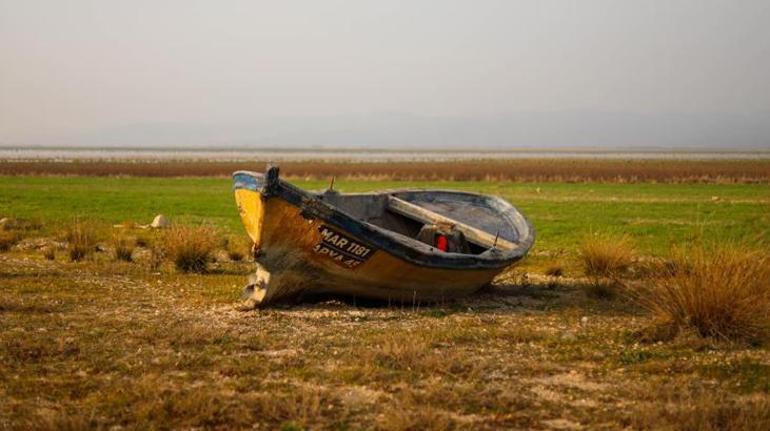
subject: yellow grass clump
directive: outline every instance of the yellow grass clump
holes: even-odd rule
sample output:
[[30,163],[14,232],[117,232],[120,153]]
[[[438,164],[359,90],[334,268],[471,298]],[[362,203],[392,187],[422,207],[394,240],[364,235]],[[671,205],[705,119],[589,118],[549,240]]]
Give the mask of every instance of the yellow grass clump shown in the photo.
[[20,236],[18,233],[11,231],[0,230],[0,252],[6,252],[20,240]]
[[214,229],[207,226],[174,226],[166,232],[164,239],[164,248],[170,258],[174,263],[177,269],[184,272],[205,272],[213,251],[219,243],[219,239]]
[[634,261],[636,252],[633,244],[630,238],[626,235],[609,235],[605,234],[601,235],[593,234],[585,238],[580,245],[579,253],[579,257],[583,265],[585,273],[589,276],[608,277],[617,277],[623,274],[631,265]]
[[68,251],[70,260],[74,262],[82,260],[92,252],[96,245],[96,233],[94,227],[87,222],[76,221],[68,227],[65,234],[65,238],[68,244]]
[[754,343],[766,342],[770,337],[770,257],[767,253],[742,246],[721,244],[707,247],[700,244],[687,250],[676,250],[670,265],[666,266],[659,275],[649,282],[632,290],[632,296],[656,318],[658,326],[673,329],[667,332],[673,334],[682,329],[689,329],[703,337]]
[[128,262],[132,261],[133,252],[135,247],[133,242],[131,239],[118,235],[113,238],[114,256],[116,260]]

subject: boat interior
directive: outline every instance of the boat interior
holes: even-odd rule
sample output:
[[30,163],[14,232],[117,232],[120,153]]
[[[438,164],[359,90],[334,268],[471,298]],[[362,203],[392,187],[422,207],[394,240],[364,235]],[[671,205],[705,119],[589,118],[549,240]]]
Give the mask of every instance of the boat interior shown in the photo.
[[409,191],[389,193],[340,194],[333,191],[327,191],[319,194],[319,198],[360,220],[414,239],[421,238],[423,229],[442,224],[462,233],[463,240],[468,244],[464,248],[471,254],[480,254],[494,247],[504,250],[510,250],[516,247],[518,233],[515,226],[491,203],[487,197],[466,193],[434,191]]

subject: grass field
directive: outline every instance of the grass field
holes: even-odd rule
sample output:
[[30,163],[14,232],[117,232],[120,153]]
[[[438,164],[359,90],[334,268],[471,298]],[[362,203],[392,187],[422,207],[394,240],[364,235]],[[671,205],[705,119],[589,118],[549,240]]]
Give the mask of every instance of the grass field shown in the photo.
[[[137,252],[135,262],[116,261],[109,253],[110,225],[127,221],[147,223],[160,212],[178,223],[211,223],[225,236],[242,237],[228,178],[54,177],[0,176],[0,216],[39,220],[18,244],[0,257],[0,429],[164,428],[375,429],[768,429],[770,425],[770,351],[767,346],[707,339],[688,334],[662,341],[643,336],[654,319],[622,295],[609,297],[592,294],[577,259],[579,243],[591,232],[628,234],[642,256],[667,255],[670,247],[702,239],[767,245],[770,240],[770,187],[766,184],[666,184],[358,181],[338,179],[334,188],[350,192],[402,187],[449,188],[496,194],[514,203],[531,219],[539,234],[531,257],[519,268],[505,273],[486,291],[470,298],[438,304],[363,304],[359,301],[324,300],[264,310],[235,311],[240,289],[253,264],[218,257],[208,274],[177,273],[169,262],[153,267]],[[80,262],[69,262],[61,249],[48,261],[37,245],[53,241],[76,218],[99,224],[105,249]],[[544,268],[555,262],[566,267],[566,276],[544,276]],[[303,188],[322,189],[326,181],[296,181]]]
[[[526,183],[466,181],[382,181],[338,180],[334,187],[341,192],[358,192],[398,188],[442,188],[466,190],[497,195],[509,200],[528,216],[537,228],[537,251],[573,250],[585,233],[601,231],[620,231],[630,234],[646,254],[661,254],[671,246],[699,234],[715,239],[734,240],[741,239],[753,242],[770,240],[770,186],[763,184],[702,184]],[[147,224],[158,213],[183,222],[209,222],[233,234],[243,233],[235,207],[230,180],[226,178],[58,177],[0,177],[0,207],[5,215],[38,218],[48,221],[68,223],[77,217],[104,221],[112,224],[130,221]],[[306,189],[324,189],[328,182],[297,180],[292,182]]]

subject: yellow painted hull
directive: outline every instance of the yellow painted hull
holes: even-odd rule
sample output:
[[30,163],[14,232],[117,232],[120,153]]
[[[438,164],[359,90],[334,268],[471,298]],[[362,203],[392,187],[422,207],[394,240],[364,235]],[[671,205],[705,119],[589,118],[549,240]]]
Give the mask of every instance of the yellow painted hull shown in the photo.
[[259,190],[235,189],[235,196],[243,223],[254,244],[261,269],[270,274],[256,302],[266,303],[307,291],[318,292],[334,292],[349,295],[399,301],[438,300],[470,294],[485,286],[505,268],[467,268],[459,269],[422,266],[372,245],[362,238],[331,225],[324,219],[303,214],[302,209],[278,196],[267,196]]

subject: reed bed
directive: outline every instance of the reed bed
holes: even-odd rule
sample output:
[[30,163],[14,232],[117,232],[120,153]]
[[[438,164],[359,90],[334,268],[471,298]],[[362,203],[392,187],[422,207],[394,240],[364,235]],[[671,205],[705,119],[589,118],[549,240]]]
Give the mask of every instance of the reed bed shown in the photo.
[[[678,183],[770,183],[770,160],[618,160],[596,159],[517,159],[511,160],[442,161],[436,162],[350,162],[302,161],[281,163],[282,173],[288,177],[312,179],[327,179],[331,177],[366,180],[447,180],[547,182],[609,182],[628,183],[651,182]],[[93,161],[89,160],[59,161],[41,160],[37,161],[0,161],[0,175],[62,175],[175,177],[198,176],[228,176],[233,172],[241,169],[263,171],[267,161]]]

